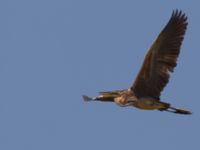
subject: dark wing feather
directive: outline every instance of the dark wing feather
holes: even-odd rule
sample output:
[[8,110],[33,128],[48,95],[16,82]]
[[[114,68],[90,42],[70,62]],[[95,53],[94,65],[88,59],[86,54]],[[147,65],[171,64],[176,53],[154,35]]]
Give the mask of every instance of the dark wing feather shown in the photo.
[[173,70],[176,65],[177,58],[179,54],[182,41],[183,41],[184,36],[187,26],[187,18],[183,12],[177,10],[173,11],[172,15],[168,23],[159,35],[156,40],[151,47],[146,56],[141,69],[134,83],[131,88],[131,89],[135,94],[136,96],[141,97],[146,97],[146,96],[155,98],[159,100],[160,94],[168,82],[170,76],[170,72],[173,72]]

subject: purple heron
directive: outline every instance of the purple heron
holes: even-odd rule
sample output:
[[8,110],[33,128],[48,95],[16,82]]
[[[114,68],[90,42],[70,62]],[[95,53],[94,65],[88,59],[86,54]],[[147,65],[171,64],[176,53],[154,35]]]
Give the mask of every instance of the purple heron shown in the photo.
[[83,99],[86,101],[95,101],[110,102],[114,102],[120,106],[124,107],[129,106],[133,106],[140,109],[147,110],[155,110],[166,111],[175,113],[180,114],[191,114],[191,112],[187,110],[173,107],[168,103],[160,101],[160,94],[168,82],[170,77],[170,74],[174,69],[176,65],[177,59],[180,52],[180,48],[187,28],[188,23],[187,20],[187,16],[179,10],[174,10],[168,23],[167,24],[158,36],[151,47],[148,51],[146,55],[142,66],[137,76],[135,81],[129,89],[101,92],[99,96],[93,98],[83,95]]

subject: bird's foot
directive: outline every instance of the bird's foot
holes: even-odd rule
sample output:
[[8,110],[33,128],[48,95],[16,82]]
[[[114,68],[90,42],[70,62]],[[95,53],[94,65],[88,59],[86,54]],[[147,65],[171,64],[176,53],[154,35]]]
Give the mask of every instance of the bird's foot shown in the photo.
[[189,115],[192,114],[190,111],[182,109],[172,107],[168,107],[170,108],[164,111],[166,111],[174,113],[179,114]]

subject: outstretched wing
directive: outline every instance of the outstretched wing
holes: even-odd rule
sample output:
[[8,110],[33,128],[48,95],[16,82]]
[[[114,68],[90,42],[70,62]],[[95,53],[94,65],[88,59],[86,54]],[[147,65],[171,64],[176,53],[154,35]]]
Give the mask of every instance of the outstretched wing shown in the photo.
[[174,10],[176,11],[173,11],[172,15],[169,21],[157,38],[156,40],[151,47],[146,56],[141,69],[134,83],[131,88],[131,89],[135,94],[136,96],[140,97],[144,97],[148,96],[153,97],[159,100],[160,94],[168,82],[170,76],[170,72],[173,72],[173,70],[176,65],[177,58],[179,54],[182,41],[183,41],[185,32],[187,27],[187,18],[184,13],[181,12],[183,11]]

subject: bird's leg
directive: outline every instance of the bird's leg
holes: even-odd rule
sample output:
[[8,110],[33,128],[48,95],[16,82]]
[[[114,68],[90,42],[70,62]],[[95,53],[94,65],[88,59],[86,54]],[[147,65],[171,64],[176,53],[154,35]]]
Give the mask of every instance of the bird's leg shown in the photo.
[[166,111],[179,114],[193,114],[191,112],[183,109],[179,109],[174,107],[169,107],[169,108],[164,111]]
[[165,111],[175,113],[175,111],[174,110],[166,109],[164,110],[159,110],[161,111]]

